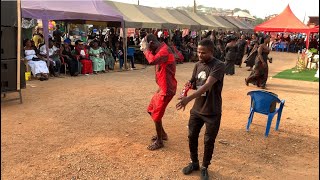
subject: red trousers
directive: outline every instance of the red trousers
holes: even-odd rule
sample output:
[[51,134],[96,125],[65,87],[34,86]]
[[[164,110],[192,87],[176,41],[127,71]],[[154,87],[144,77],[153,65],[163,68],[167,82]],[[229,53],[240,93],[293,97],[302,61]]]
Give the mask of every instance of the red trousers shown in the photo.
[[152,98],[149,105],[147,109],[147,112],[150,114],[153,121],[157,122],[161,121],[162,118],[165,112],[165,110],[167,106],[173,97],[174,96],[165,96],[161,95],[158,93],[156,93]]
[[91,74],[93,73],[92,66],[92,61],[85,59],[79,61],[81,62],[83,66],[82,65],[82,69],[81,73],[84,74]]

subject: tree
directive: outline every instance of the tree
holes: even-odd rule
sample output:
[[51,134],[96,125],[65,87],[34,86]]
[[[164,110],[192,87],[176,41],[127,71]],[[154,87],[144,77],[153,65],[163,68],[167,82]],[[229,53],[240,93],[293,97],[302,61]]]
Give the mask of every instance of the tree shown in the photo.
[[245,9],[241,11],[246,12],[249,14],[250,14],[249,10]]
[[242,10],[240,8],[236,8],[232,11],[237,12]]
[[266,19],[259,18],[255,16],[254,15],[255,20],[253,24],[255,26],[260,24],[266,21],[264,20]]

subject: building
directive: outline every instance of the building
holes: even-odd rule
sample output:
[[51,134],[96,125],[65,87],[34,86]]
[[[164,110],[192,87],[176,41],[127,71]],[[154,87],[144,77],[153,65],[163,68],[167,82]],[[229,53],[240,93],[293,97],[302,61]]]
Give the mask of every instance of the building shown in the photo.
[[238,11],[232,14],[234,15],[231,16],[238,17],[240,19],[241,19],[247,22],[252,23],[254,22],[256,18],[251,15],[248,13],[244,11]]
[[320,25],[319,24],[319,16],[309,16],[309,20],[307,24],[307,26],[312,27]]
[[277,14],[271,14],[273,15],[266,16],[265,19],[266,21],[271,19],[279,15]]

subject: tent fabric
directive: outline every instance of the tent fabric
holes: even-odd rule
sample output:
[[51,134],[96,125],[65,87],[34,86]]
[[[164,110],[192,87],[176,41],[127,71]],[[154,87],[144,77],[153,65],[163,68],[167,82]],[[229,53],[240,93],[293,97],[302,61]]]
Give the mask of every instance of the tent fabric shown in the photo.
[[237,27],[228,21],[219,16],[208,15],[206,16],[210,18],[210,19],[212,18],[216,21],[220,23],[225,30],[234,31],[238,30],[238,27]]
[[[109,6],[105,4],[100,0],[83,1],[79,2],[71,1],[50,1],[42,0],[44,1],[38,0],[21,0],[21,17],[28,18],[38,19],[42,19],[44,35],[45,44],[48,44],[48,37],[49,33],[48,26],[49,20],[65,20],[78,19],[82,20],[105,21],[123,21],[123,17]],[[49,60],[49,55],[48,46],[46,46],[47,50],[47,57]]]
[[239,28],[239,30],[244,31],[252,31],[253,29],[253,27],[248,27],[248,25],[247,25],[239,19],[231,16],[223,16],[223,18]]
[[228,28],[226,27],[222,24],[222,23],[212,16],[208,15],[200,15],[200,17],[201,17],[208,22],[210,22],[210,24],[215,24],[213,25],[217,26],[212,29],[219,30],[225,30]]
[[309,27],[302,23],[293,13],[289,5],[283,10],[285,11],[282,12],[277,16],[255,27],[255,31],[278,32],[308,32],[309,28]]
[[155,13],[151,7],[142,6],[138,5],[124,3],[109,1],[104,0],[104,3],[110,6],[123,16],[125,29],[126,28],[162,28],[163,24],[167,24],[168,22]]
[[36,0],[21,0],[21,5],[22,17],[26,18],[30,18],[46,20],[60,20],[77,19],[99,21],[122,21],[123,19],[122,15],[118,13],[111,7],[105,4],[101,0],[97,0],[79,1],[80,2],[72,1],[50,1],[42,0],[44,1]]
[[152,8],[155,13],[159,16],[165,19],[168,23],[163,25],[163,28],[170,29],[176,29],[178,28],[183,29],[200,30],[201,27],[200,24],[191,19],[178,11],[177,10],[160,8]]
[[176,10],[178,11],[185,15],[186,16],[187,16],[194,21],[195,21],[201,25],[201,29],[204,30],[210,29],[214,29],[219,30],[217,29],[222,28],[217,24],[216,24],[210,20],[209,20],[203,15],[197,14],[195,13],[182,10]]
[[319,26],[315,26],[315,27],[309,29],[310,34],[311,33],[315,33],[319,32]]

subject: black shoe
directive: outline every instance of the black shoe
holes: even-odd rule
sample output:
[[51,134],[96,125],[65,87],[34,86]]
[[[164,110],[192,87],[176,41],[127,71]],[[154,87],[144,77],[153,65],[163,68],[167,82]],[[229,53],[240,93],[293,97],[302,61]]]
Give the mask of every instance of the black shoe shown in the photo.
[[202,180],[209,180],[209,177],[208,172],[206,167],[201,167],[200,178]]
[[193,172],[194,171],[196,171],[200,169],[199,164],[200,163],[195,163],[191,162],[190,164],[189,162],[189,165],[183,168],[182,173],[183,171],[183,174],[187,175]]

